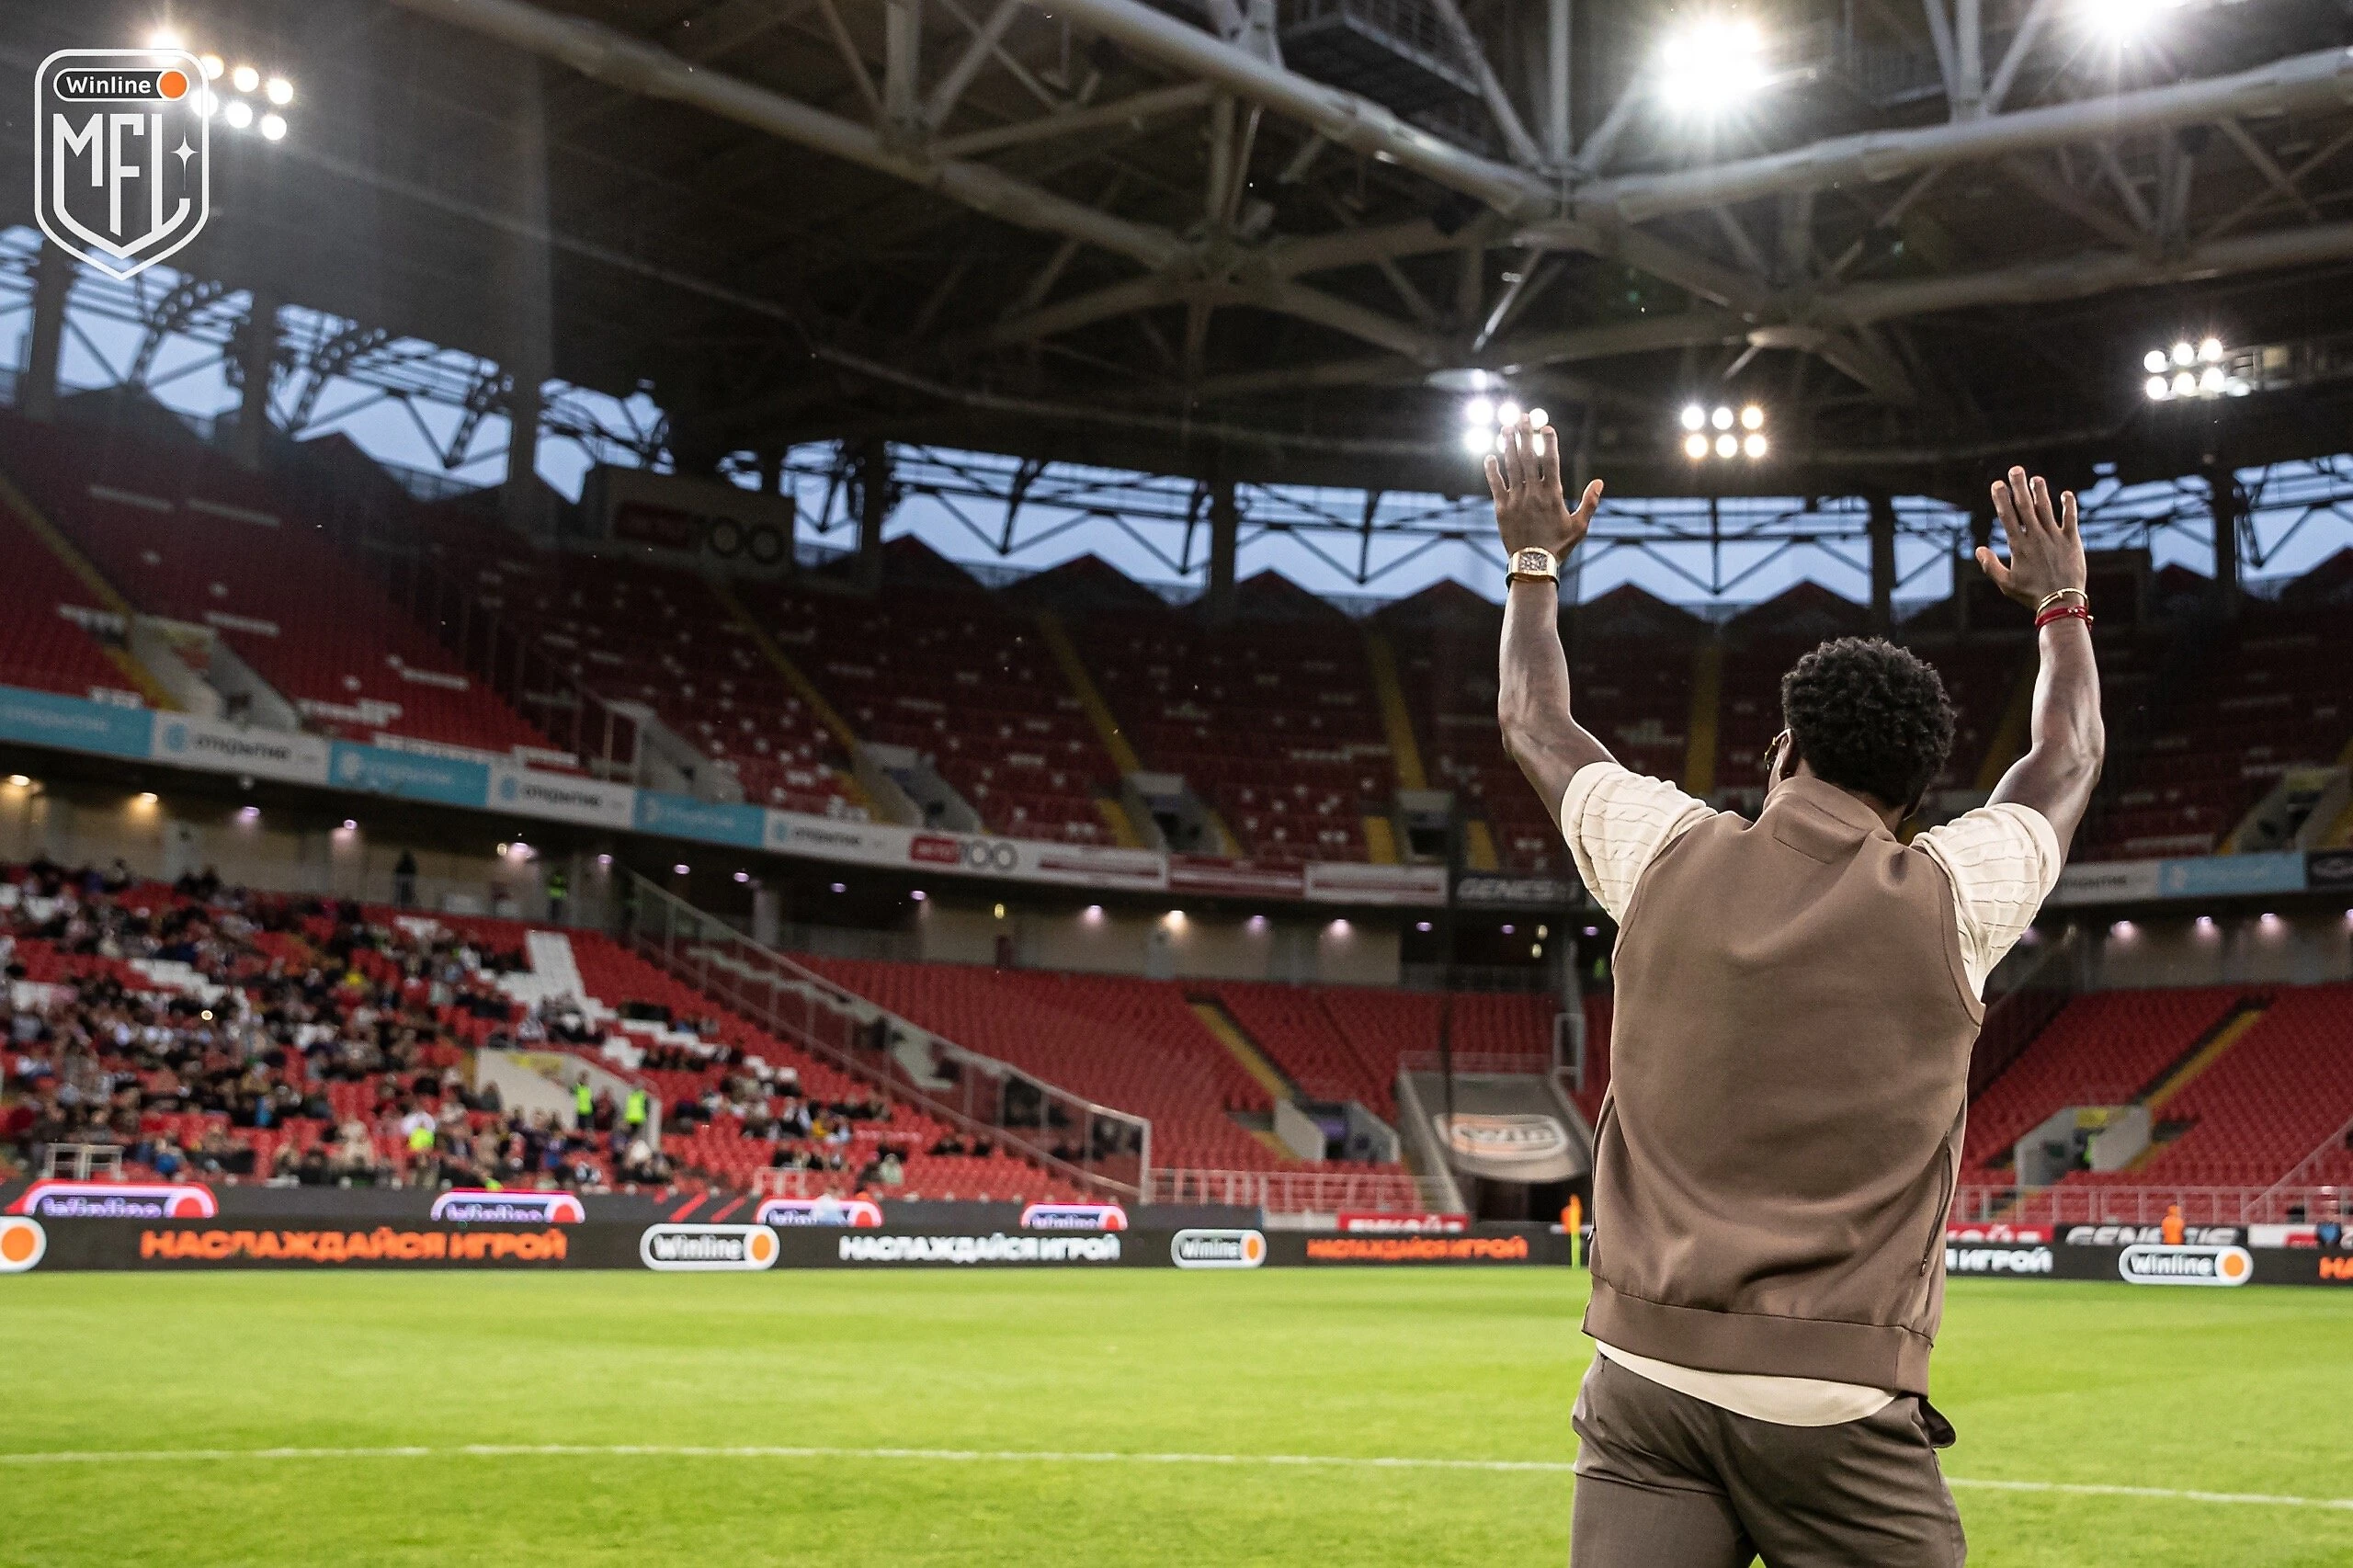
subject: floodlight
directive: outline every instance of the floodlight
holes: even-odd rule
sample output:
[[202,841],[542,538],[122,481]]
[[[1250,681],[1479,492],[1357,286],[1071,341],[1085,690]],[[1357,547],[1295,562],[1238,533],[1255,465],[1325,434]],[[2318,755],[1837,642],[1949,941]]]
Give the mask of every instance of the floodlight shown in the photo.
[[1729,434],[1717,437],[1716,451],[1719,458],[1729,459],[1736,455],[1739,449],[1739,439]]
[[2223,358],[2224,350],[2222,343],[2218,337],[2209,336],[2202,341],[2199,347],[2199,358],[2203,364],[2219,364]]
[[2220,365],[2209,365],[2200,377],[2199,384],[2200,392],[2209,396],[2219,395],[2224,391],[2226,378]]
[[1710,451],[1709,438],[1703,434],[1695,433],[1687,437],[1685,444],[1686,455],[1694,460],[1704,460]]
[[224,61],[216,53],[207,52],[199,57],[199,65],[208,81],[220,79],[226,68]]
[[1768,449],[1768,441],[1766,437],[1760,433],[1752,433],[1746,437],[1743,444],[1743,449],[1747,459],[1759,460],[1766,456]]
[[2186,397],[2195,395],[2198,384],[2196,377],[2190,371],[2183,370],[2175,375],[2172,383],[2172,391],[2176,396]]
[[1474,426],[1484,426],[1494,423],[1495,411],[1493,400],[1483,395],[1471,398],[1463,406],[1463,417],[1466,423]]
[[2119,46],[2129,45],[2154,28],[2159,12],[2182,8],[2188,0],[2076,0],[2076,13],[2084,26]]
[[1714,17],[1689,25],[1670,38],[1660,54],[1659,94],[1671,108],[1687,114],[1711,115],[1738,105],[1766,85],[1762,38],[1755,25]]
[[267,141],[276,142],[284,138],[288,128],[286,120],[280,116],[273,112],[261,115],[258,124],[261,133]]
[[1540,407],[1529,409],[1527,413],[1527,418],[1531,430],[1541,430],[1549,422],[1548,412]]
[[1719,406],[1712,412],[1711,422],[1715,428],[1720,431],[1731,430],[1734,422],[1733,411],[1727,406]]
[[2195,363],[2196,352],[2192,345],[2185,340],[2177,343],[2172,349],[2172,361],[2175,365],[2186,367]]
[[1484,456],[1492,449],[1494,437],[1483,426],[1471,426],[1464,430],[1462,439],[1464,449],[1472,456]]
[[2154,375],[2159,375],[2166,370],[2168,364],[2168,358],[2163,349],[2153,349],[2144,358],[2144,368]]
[[281,107],[290,104],[294,94],[292,84],[288,79],[281,77],[272,77],[267,83],[266,95],[271,104]]
[[178,51],[184,47],[184,41],[178,33],[168,28],[161,28],[153,32],[148,39],[148,47],[159,51]]
[[1700,405],[1694,403],[1684,406],[1681,415],[1681,422],[1685,430],[1699,431],[1706,425],[1707,413]]
[[195,107],[198,113],[206,119],[212,116],[220,109],[220,101],[216,94],[208,86],[198,89]]
[[248,93],[255,91],[260,85],[261,78],[257,70],[253,65],[241,63],[234,68],[231,75],[232,84],[238,92]]
[[2169,382],[2163,374],[2155,374],[2149,377],[2145,388],[2147,397],[2152,401],[2161,402],[2168,399],[2171,394]]
[[1522,410],[1516,402],[1506,399],[1498,403],[1495,410],[1495,416],[1500,426],[1507,426],[1517,424],[1522,416]]
[[223,111],[223,116],[227,123],[233,128],[242,130],[249,126],[254,118],[251,107],[241,99],[229,101]]
[[1751,404],[1743,408],[1740,415],[1740,422],[1743,427],[1749,431],[1756,431],[1761,429],[1765,422],[1765,414],[1760,405]]
[[2242,378],[2229,378],[2223,390],[2227,395],[2234,397],[2247,396],[2253,390],[2250,383]]

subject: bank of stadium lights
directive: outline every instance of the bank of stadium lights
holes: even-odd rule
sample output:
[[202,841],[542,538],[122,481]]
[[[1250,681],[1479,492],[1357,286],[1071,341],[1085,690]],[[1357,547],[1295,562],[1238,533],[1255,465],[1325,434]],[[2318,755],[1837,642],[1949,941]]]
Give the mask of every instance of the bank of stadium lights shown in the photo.
[[1712,16],[1694,21],[1671,33],[1660,51],[1656,91],[1668,108],[1687,116],[1712,116],[1739,106],[1768,84],[1763,34],[1752,21]]
[[2178,341],[2169,349],[2151,348],[2143,358],[2147,377],[2143,389],[2149,400],[2155,403],[2204,400],[2248,395],[2252,386],[2244,378],[2231,374],[2226,363],[2228,351],[2220,338],[2210,336],[2200,342]]
[[1694,461],[1744,458],[1750,460],[1763,460],[1771,448],[1765,431],[1766,415],[1762,406],[1751,403],[1736,410],[1729,404],[1719,404],[1711,409],[1696,402],[1684,407],[1679,419],[1686,435],[1682,443],[1685,455]]
[[[206,51],[197,56],[206,80],[197,102],[198,112],[209,117],[217,114],[231,130],[257,131],[264,140],[276,143],[288,134],[289,122],[279,111],[293,104],[296,90],[290,77],[267,73],[249,62],[230,63],[220,53]],[[165,28],[149,35],[148,47],[158,50],[186,50],[188,46],[181,34]],[[229,97],[215,84],[224,84]]]
[[2165,14],[2188,9],[2192,0],[2075,0],[2075,12],[2079,24],[2088,32],[2119,46],[2136,43],[2159,29]]
[[1531,428],[1540,429],[1550,421],[1548,412],[1540,407],[1526,409],[1508,396],[1497,398],[1480,393],[1468,399],[1462,406],[1463,422],[1462,447],[1472,456],[1481,458],[1501,449],[1504,432],[1525,416]]

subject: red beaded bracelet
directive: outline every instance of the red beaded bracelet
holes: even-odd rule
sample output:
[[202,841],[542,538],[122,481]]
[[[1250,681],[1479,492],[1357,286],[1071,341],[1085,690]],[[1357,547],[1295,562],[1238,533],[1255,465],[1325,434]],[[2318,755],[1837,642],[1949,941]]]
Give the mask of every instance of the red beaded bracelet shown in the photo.
[[2037,615],[2034,624],[2037,631],[2062,619],[2079,619],[2089,626],[2095,619],[2086,605],[2079,604],[2053,606]]

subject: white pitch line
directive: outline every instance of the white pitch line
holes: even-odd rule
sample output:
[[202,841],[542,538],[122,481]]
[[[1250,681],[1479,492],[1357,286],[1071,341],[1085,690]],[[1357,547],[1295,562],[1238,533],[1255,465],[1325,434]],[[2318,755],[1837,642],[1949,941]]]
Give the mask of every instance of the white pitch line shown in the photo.
[[[0,1452],[0,1466],[400,1459],[599,1458],[611,1457],[727,1459],[911,1460],[952,1463],[1132,1464],[1409,1470],[1559,1474],[1574,1473],[1571,1461],[1429,1457],[1099,1451],[995,1450],[829,1446],[477,1444],[437,1447],[413,1446]],[[1966,1489],[2353,1511],[2353,1498],[2326,1498],[2104,1484],[1947,1477],[1949,1486]]]

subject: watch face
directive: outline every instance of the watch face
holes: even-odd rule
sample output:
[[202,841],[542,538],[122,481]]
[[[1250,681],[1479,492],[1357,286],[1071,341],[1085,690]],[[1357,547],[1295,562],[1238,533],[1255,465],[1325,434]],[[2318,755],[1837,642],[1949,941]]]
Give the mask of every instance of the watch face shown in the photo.
[[1543,551],[1531,548],[1521,551],[1516,559],[1515,569],[1519,572],[1541,574],[1548,574],[1553,570],[1553,563],[1549,554]]

